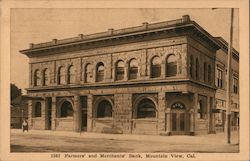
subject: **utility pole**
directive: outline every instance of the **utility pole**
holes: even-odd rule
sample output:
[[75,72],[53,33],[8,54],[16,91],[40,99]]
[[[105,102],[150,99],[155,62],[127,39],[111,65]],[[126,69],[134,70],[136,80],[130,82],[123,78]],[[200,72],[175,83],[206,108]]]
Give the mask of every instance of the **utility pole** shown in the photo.
[[232,74],[231,65],[232,49],[233,31],[233,26],[234,10],[235,9],[231,8],[230,29],[230,40],[228,45],[228,49],[227,66],[227,81],[226,98],[226,106],[227,108],[226,113],[227,119],[226,123],[227,133],[227,143],[230,144],[231,142],[231,79]]

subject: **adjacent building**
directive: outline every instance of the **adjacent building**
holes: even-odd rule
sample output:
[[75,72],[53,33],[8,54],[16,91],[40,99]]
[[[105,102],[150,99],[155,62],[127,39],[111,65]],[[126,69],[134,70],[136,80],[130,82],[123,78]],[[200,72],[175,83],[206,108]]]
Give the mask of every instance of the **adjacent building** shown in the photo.
[[[213,37],[194,21],[190,20],[190,16],[186,15],[179,19],[152,24],[144,23],[140,26],[115,30],[111,29],[105,32],[88,35],[81,34],[76,37],[60,40],[54,39],[50,42],[35,44],[30,44],[30,48],[20,52],[29,57],[29,87],[26,92],[33,99],[28,101],[29,127],[33,129],[60,130],[114,133],[168,135],[194,135],[204,133],[214,133],[217,129],[219,118],[223,117],[223,108],[218,111],[218,99],[225,100],[224,89],[219,95],[217,91],[218,67],[224,64],[222,69],[225,75],[226,47],[225,42],[218,38]],[[234,101],[239,108],[237,93]],[[239,68],[235,62],[235,74]],[[238,109],[235,112],[238,118]]]

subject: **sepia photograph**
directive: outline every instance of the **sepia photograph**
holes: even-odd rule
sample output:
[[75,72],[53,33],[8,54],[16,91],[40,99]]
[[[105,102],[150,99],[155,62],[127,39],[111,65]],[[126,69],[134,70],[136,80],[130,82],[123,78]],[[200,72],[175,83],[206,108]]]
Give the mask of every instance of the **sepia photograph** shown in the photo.
[[[241,43],[241,32],[250,33],[242,29],[241,21],[242,9],[238,6],[220,7],[172,7],[164,6],[152,7],[148,6],[128,7],[109,7],[105,5],[100,7],[79,6],[75,7],[60,7],[56,6],[42,7],[29,7],[14,7],[9,9],[9,88],[9,108],[5,107],[9,114],[9,122],[5,122],[8,129],[3,136],[8,135],[9,141],[5,146],[9,148],[9,155],[13,156],[34,154],[44,156],[48,159],[119,160],[152,160],[159,159],[168,160],[206,159],[198,156],[217,154],[226,158],[227,153],[236,156],[247,151],[249,147],[242,148],[244,140],[249,142],[249,138],[240,136],[249,136],[249,105],[241,101],[246,95],[246,90],[240,82],[250,82],[243,73],[241,63],[248,57]],[[244,70],[249,73],[249,63]],[[1,67],[1,79],[4,74]]]

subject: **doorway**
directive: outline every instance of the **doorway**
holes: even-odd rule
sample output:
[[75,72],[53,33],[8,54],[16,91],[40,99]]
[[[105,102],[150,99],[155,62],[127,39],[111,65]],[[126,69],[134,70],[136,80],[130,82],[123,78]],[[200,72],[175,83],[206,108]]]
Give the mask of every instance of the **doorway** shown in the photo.
[[171,113],[171,130],[172,134],[177,135],[181,135],[185,134],[189,132],[189,121],[190,117],[189,113],[186,112],[186,108],[185,108],[184,104],[180,103],[176,103],[174,104],[173,104],[171,108],[172,108]]

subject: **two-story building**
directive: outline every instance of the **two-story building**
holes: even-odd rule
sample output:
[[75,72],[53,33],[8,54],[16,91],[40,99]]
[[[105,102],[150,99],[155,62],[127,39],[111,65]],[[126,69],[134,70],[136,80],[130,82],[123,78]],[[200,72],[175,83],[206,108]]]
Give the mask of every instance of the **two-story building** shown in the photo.
[[[227,66],[228,52],[227,54],[228,47],[227,49],[228,44],[224,39],[220,37],[216,37],[217,40],[220,47],[220,48],[216,53],[216,68],[215,72],[216,74],[215,79],[215,83],[217,87],[216,96],[216,107],[217,111],[215,115],[215,124],[216,132],[220,132],[225,131],[226,121],[226,102],[227,72]],[[231,69],[231,88],[230,86],[231,92],[231,122],[232,130],[237,130],[239,126],[239,53],[234,49],[232,50]]]
[[216,96],[215,75],[217,51],[221,48],[217,40],[186,15],[179,19],[152,24],[144,23],[140,26],[115,30],[111,29],[105,32],[87,35],[80,34],[76,37],[60,40],[54,39],[50,42],[35,44],[30,44],[30,48],[20,52],[29,57],[29,87],[26,93],[34,99],[29,101],[29,127],[34,129],[60,130],[98,132],[140,134],[160,134],[165,135],[186,134],[190,135],[215,132],[215,120]]

